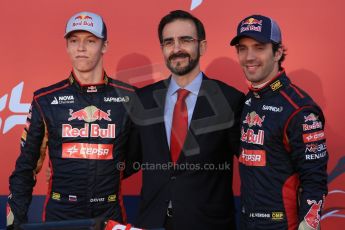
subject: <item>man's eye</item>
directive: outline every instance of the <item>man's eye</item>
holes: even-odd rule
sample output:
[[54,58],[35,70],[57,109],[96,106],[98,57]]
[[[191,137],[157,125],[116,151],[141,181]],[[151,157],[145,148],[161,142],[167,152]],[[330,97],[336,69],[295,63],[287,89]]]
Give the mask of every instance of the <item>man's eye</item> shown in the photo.
[[259,45],[261,46],[257,46],[256,49],[259,50],[264,50],[265,48],[266,47]]
[[245,47],[239,46],[238,47],[238,51],[245,51],[247,49]]
[[163,41],[163,46],[172,46],[174,42],[173,40],[167,40]]
[[191,38],[180,38],[180,42],[183,44],[188,44],[192,42],[194,40]]

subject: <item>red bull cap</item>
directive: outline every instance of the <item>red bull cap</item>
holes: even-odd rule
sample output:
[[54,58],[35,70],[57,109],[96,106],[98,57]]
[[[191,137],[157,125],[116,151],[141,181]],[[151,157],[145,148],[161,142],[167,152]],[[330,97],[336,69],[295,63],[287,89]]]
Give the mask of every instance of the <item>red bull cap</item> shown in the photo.
[[91,33],[97,37],[104,40],[107,40],[107,29],[102,17],[94,13],[88,12],[79,12],[71,17],[68,21],[66,25],[65,33],[64,37],[67,38],[70,33],[74,31],[86,31]]
[[237,45],[242,37],[249,37],[254,39],[262,43],[268,43],[272,42],[277,43],[281,43],[282,41],[281,32],[279,27],[277,23],[272,19],[268,17],[260,15],[251,15],[242,20],[238,25],[237,30],[237,35],[231,40],[230,45],[232,46]]

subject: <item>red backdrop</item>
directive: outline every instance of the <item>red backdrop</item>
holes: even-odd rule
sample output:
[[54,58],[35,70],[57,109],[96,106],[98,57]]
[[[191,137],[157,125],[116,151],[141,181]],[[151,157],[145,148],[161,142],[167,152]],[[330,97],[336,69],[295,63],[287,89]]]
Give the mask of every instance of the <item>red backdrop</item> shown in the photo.
[[[85,10],[101,14],[107,23],[110,45],[105,57],[105,66],[109,75],[140,87],[166,77],[168,73],[161,54],[156,31],[160,18],[171,10],[178,9],[189,10],[203,21],[206,29],[208,44],[208,51],[202,58],[202,67],[209,76],[222,80],[246,92],[244,76],[238,64],[234,48],[229,46],[229,41],[235,34],[237,23],[245,16],[256,13],[270,16],[277,21],[283,31],[283,42],[286,46],[288,55],[284,65],[290,78],[312,95],[323,109],[327,119],[326,132],[330,159],[328,167],[330,193],[326,200],[325,213],[322,223],[324,229],[338,229],[339,224],[345,224],[345,173],[345,145],[343,141],[345,126],[343,119],[345,112],[344,104],[342,100],[342,88],[345,83],[341,69],[345,64],[343,54],[345,50],[343,43],[345,35],[343,15],[344,5],[341,0],[335,0],[331,2],[306,0],[302,1],[252,0],[231,1],[227,0],[208,1],[196,0],[180,0],[162,1],[156,0],[134,1],[120,1],[100,0],[96,1],[74,0],[33,0],[29,1],[14,0],[10,1],[1,1],[0,63],[1,67],[0,96],[0,155],[1,159],[0,176],[0,195],[8,195],[8,177],[13,169],[19,150],[19,140],[34,89],[54,83],[68,76],[71,67],[66,52],[63,36],[65,23],[72,14]],[[139,194],[140,178],[138,175],[125,181],[125,194]],[[45,194],[47,187],[41,172],[34,194]],[[235,194],[239,195],[239,179],[236,171],[234,184]]]

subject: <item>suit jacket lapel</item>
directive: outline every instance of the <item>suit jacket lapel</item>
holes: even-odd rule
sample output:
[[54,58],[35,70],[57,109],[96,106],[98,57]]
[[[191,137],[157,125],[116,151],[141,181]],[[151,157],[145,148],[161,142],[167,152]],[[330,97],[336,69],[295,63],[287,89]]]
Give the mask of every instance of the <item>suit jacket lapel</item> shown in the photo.
[[158,112],[161,121],[157,124],[155,132],[158,135],[154,135],[158,138],[155,140],[157,144],[162,146],[162,150],[163,150],[161,154],[164,154],[166,158],[167,156],[167,161],[170,161],[170,152],[167,140],[165,125],[164,120],[164,113],[165,105],[167,90],[170,80],[170,78],[168,78],[160,83],[157,88],[153,93],[153,99],[157,104],[159,108],[159,112]]

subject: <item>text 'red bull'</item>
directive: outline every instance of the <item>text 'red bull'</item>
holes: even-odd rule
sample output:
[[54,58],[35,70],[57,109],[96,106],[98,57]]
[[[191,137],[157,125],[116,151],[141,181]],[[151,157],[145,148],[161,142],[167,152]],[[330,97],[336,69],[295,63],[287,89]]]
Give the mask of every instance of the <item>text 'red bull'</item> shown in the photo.
[[73,137],[71,138],[80,137],[92,137],[111,138],[115,138],[115,124],[109,124],[108,123],[107,128],[102,128],[97,124],[88,124],[86,123],[83,128],[74,128],[69,124],[63,124],[62,127],[62,137]]

